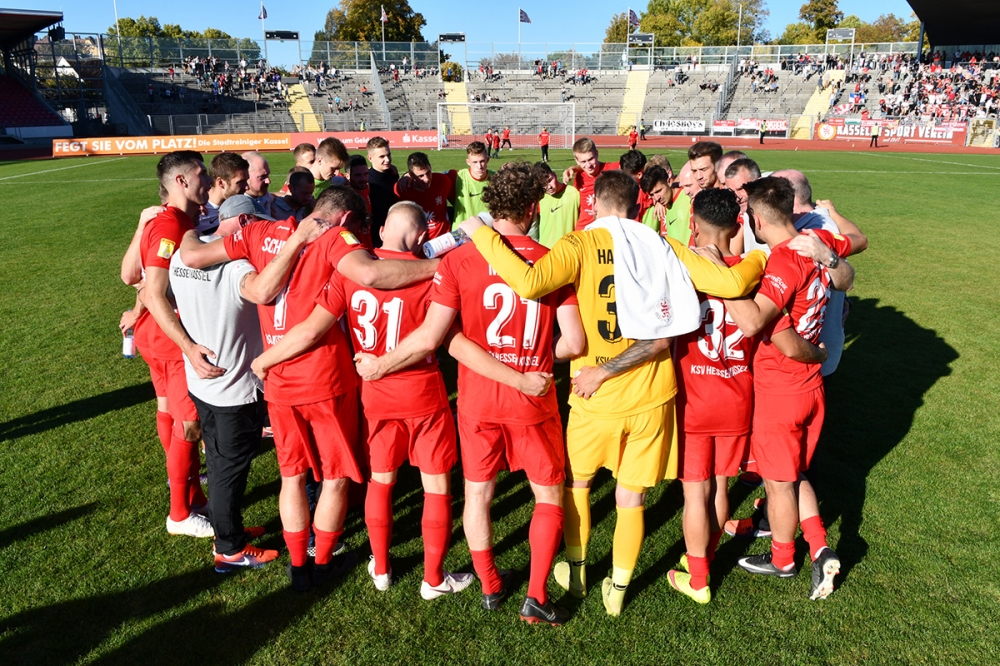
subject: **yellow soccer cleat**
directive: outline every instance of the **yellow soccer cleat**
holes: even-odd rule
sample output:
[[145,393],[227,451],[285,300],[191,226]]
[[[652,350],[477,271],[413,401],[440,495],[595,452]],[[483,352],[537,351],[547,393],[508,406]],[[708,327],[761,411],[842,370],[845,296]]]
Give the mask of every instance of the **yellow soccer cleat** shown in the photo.
[[585,566],[581,563],[575,566],[566,561],[556,563],[553,569],[553,573],[555,580],[560,587],[566,590],[575,598],[582,599],[586,597],[586,581]]
[[707,604],[711,599],[711,594],[710,589],[707,585],[698,591],[691,587],[691,574],[684,572],[671,569],[668,573],[668,579],[673,588],[689,597],[696,602],[700,604]]
[[624,603],[625,594],[627,587],[614,584],[612,578],[609,577],[604,579],[602,586],[602,595],[604,604],[607,614],[617,617],[621,614]]

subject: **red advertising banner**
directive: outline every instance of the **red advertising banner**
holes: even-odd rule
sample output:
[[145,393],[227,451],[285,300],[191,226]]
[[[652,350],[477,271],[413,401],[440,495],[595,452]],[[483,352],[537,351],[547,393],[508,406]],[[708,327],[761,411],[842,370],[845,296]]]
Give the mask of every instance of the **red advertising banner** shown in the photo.
[[389,142],[391,148],[399,149],[416,148],[436,148],[438,143],[438,136],[435,130],[414,130],[412,131],[392,131],[312,133],[294,133],[290,135],[291,148],[302,143],[309,143],[316,145],[326,137],[334,137],[342,141],[348,150],[364,150],[369,139],[378,136],[384,138]]
[[762,122],[766,122],[767,131],[779,131],[783,132],[789,129],[788,118],[772,119],[746,118],[741,118],[736,121],[736,129],[741,130],[749,130],[758,131]]
[[822,140],[849,140],[870,139],[873,126],[881,126],[880,142],[884,144],[932,144],[965,145],[968,128],[968,122],[947,122],[936,125],[932,123],[902,124],[897,121],[885,120],[848,120],[841,118],[832,118],[823,123],[817,123],[815,127],[815,138]]

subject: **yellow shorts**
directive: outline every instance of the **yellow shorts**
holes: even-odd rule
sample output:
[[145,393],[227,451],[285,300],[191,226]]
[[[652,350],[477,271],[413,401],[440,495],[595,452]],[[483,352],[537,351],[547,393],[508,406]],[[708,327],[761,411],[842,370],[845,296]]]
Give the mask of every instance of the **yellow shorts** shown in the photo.
[[601,467],[610,470],[620,484],[633,488],[651,488],[665,478],[676,478],[678,464],[675,401],[672,399],[666,403],[634,415],[618,418],[600,419],[583,415],[571,409],[566,432],[568,466],[574,480],[590,480]]

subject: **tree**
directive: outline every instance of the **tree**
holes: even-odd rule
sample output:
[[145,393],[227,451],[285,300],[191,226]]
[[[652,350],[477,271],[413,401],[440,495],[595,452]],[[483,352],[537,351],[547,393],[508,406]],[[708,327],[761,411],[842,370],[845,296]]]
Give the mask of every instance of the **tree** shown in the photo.
[[161,25],[156,17],[146,17],[142,14],[137,20],[130,17],[124,17],[119,20],[116,25],[110,26],[107,30],[107,34],[113,36],[118,36],[120,28],[122,37],[157,37],[162,36],[163,31]]
[[463,75],[464,69],[459,64],[449,61],[441,64],[442,80],[448,82],[455,82],[463,80]]
[[844,17],[843,12],[839,8],[837,0],[810,0],[800,7],[799,18],[812,25],[817,34],[822,30],[825,36],[825,30],[835,28]]
[[802,22],[798,22],[787,25],[782,35],[778,37],[777,43],[783,45],[813,44],[826,40],[818,40],[814,28],[809,24]]
[[341,0],[339,7],[331,9],[327,15],[324,28],[325,41],[358,41],[373,42],[382,40],[382,25],[380,21],[383,4],[388,20],[385,24],[385,40],[397,42],[425,42],[420,29],[426,25],[426,21],[421,13],[414,12],[407,0]]
[[623,44],[626,42],[629,31],[629,24],[625,13],[621,13],[613,16],[611,22],[606,30],[604,43],[614,43]]
[[681,46],[683,39],[687,36],[682,25],[675,15],[669,13],[647,14],[642,15],[640,26],[641,31],[655,34],[655,47],[668,46]]

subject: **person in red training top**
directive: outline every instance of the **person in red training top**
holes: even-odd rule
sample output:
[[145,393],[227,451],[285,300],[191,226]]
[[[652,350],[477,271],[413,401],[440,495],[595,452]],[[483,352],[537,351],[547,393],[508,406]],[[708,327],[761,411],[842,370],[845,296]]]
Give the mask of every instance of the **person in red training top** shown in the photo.
[[832,250],[823,264],[798,254],[789,244],[799,235],[792,222],[795,195],[791,184],[784,178],[767,177],[743,185],[748,200],[747,213],[752,220],[751,228],[758,241],[767,244],[772,250],[757,294],[752,298],[727,301],[727,309],[744,335],[764,334],[753,357],[755,406],[752,426],[751,453],[767,491],[767,513],[772,535],[771,552],[739,559],[739,565],[749,572],[786,578],[795,576],[794,545],[796,529],[800,524],[812,559],[811,599],[826,598],[833,590],[834,579],[841,565],[835,552],[828,547],[814,489],[803,474],[808,468],[822,428],[825,411],[825,398],[820,363],[804,364],[785,357],[773,343],[773,335],[791,326],[805,341],[816,343],[823,323],[831,286],[847,292],[853,284],[853,268],[839,257],[851,254],[851,240],[822,230],[811,232]]
[[492,143],[494,134],[492,128],[488,128],[486,133],[484,142],[488,150],[492,148]]
[[[677,409],[679,458],[678,473],[684,493],[683,527],[686,549],[680,570],[669,570],[668,579],[673,587],[699,603],[709,603],[711,596],[708,581],[709,568],[729,514],[728,478],[736,476],[748,450],[753,400],[753,381],[750,369],[753,339],[742,332],[727,313],[725,301],[699,292],[702,316],[699,329],[677,338],[674,359],[678,388]],[[725,264],[730,267],[740,263],[742,257],[731,254],[729,242],[740,228],[740,206],[734,192],[723,189],[711,189],[699,193],[693,203],[695,247],[717,246]],[[820,363],[825,357],[825,351],[806,342],[791,329],[787,328],[773,336],[771,341],[781,352],[802,362]]]
[[181,325],[168,292],[170,260],[187,231],[193,233],[201,206],[206,204],[212,183],[200,153],[193,151],[176,151],[166,155],[158,162],[157,173],[160,185],[166,192],[166,208],[146,223],[139,242],[139,254],[145,281],[141,296],[145,308],[135,324],[135,342],[150,370],[151,379],[160,405],[165,401],[166,411],[157,411],[157,430],[164,445],[168,478],[170,483],[170,512],[165,524],[169,534],[211,538],[214,533],[206,515],[207,501],[200,484],[200,458],[197,444],[201,438],[200,424],[196,407],[188,394],[183,355],[187,356],[199,377],[206,379],[221,376],[225,370],[214,366],[207,359],[214,356],[213,352],[191,340]]
[[428,156],[422,152],[413,152],[407,158],[408,181],[410,186],[406,189],[396,188],[395,194],[401,200],[414,202],[421,207],[427,216],[427,234],[429,240],[451,231],[451,224],[448,218],[447,208],[453,185],[449,175],[440,173],[433,173]]
[[[546,583],[560,542],[563,522],[562,497],[565,462],[562,429],[554,387],[550,387],[541,398],[532,398],[498,382],[481,377],[463,363],[459,367],[459,428],[465,484],[465,530],[474,567],[482,583],[484,609],[496,610],[512,588],[512,572],[498,570],[493,556],[490,511],[497,473],[506,467],[526,472],[536,501],[528,536],[532,552],[528,593],[519,613],[524,621],[561,625],[568,619],[568,612],[550,602]],[[581,354],[586,342],[573,290],[561,289],[538,300],[521,299],[491,269],[471,242],[445,255],[435,277],[430,306],[424,324],[385,356],[358,355],[356,364],[362,377],[371,381],[423,358],[439,346],[460,311],[462,333],[509,367],[520,372],[551,372],[554,359]],[[484,195],[497,229],[512,249],[526,260],[537,260],[549,250],[526,236],[542,193],[542,184],[529,164],[515,161],[496,173]],[[557,319],[562,336],[553,346],[553,328]]]
[[[356,558],[352,552],[333,560],[332,556],[343,528],[349,480],[361,483],[357,384],[346,334],[340,327],[333,327],[306,353],[271,369],[264,387],[282,482],[278,506],[290,558],[289,575],[294,590],[305,591],[314,583],[320,584],[352,567]],[[259,308],[265,350],[277,343],[288,330],[310,316],[316,299],[335,271],[362,285],[394,289],[432,276],[437,261],[379,261],[366,250],[354,233],[367,217],[362,198],[346,186],[330,186],[318,196],[313,216],[336,228],[303,249],[287,285],[274,302]],[[223,240],[201,245],[192,234],[185,238],[181,251],[184,264],[195,269],[229,260],[248,259],[258,271],[271,262],[298,227],[293,219],[276,222],[255,222]],[[307,470],[324,485],[312,521],[316,539],[315,561],[311,573],[307,557],[311,514],[305,487]]]
[[[621,156],[619,163],[620,169],[629,175],[641,185],[643,175],[647,160],[644,154],[638,151],[633,149]],[[638,193],[638,198],[637,202],[638,208],[635,219],[637,221],[642,222],[647,212],[654,204],[653,198],[640,187]]]
[[[362,399],[369,432],[367,451],[371,472],[365,508],[365,518],[373,553],[367,569],[377,590],[386,591],[393,583],[389,552],[393,526],[392,491],[399,467],[407,460],[420,469],[424,492],[423,526],[425,572],[420,594],[426,601],[465,589],[474,580],[473,574],[455,574],[443,571],[443,562],[448,549],[452,526],[450,483],[450,472],[457,459],[454,423],[437,357],[432,353],[404,370],[362,385]],[[269,368],[306,351],[346,314],[357,348],[364,353],[384,354],[392,349],[423,322],[433,284],[429,279],[395,291],[364,288],[337,274],[318,299],[312,314],[254,362],[254,371],[264,379]],[[424,211],[413,202],[401,202],[390,208],[383,230],[383,247],[375,252],[380,259],[416,260],[428,232]],[[517,387],[548,387],[548,377],[529,377],[502,364],[457,331],[451,337],[449,354],[484,375],[496,374]]]
[[511,131],[508,125],[504,127],[503,134],[502,142],[499,149],[502,149],[505,145],[509,150],[513,150],[510,138]]
[[630,151],[636,149],[638,138],[638,133],[635,126],[632,126],[629,132],[628,137],[628,146]]
[[500,147],[501,140],[499,130],[493,135],[492,142],[492,146],[493,152],[492,157],[497,158],[499,157]]
[[541,150],[541,161],[547,163],[549,159],[548,151],[550,140],[550,135],[548,132],[546,127],[543,127],[542,130],[538,136],[539,143]]
[[573,146],[573,153],[576,166],[570,167],[565,170],[563,176],[563,182],[568,184],[572,183],[580,193],[581,197],[580,215],[575,230],[580,231],[596,219],[594,205],[595,201],[594,192],[594,182],[599,175],[605,171],[619,169],[619,163],[603,163],[599,161],[598,150],[591,138],[584,137],[577,140]]

